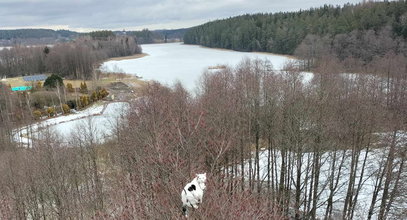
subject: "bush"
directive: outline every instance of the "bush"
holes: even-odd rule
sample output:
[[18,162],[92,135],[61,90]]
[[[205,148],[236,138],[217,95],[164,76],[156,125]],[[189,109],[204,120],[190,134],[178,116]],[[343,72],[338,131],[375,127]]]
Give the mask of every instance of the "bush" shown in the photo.
[[42,114],[43,113],[39,110],[34,110],[33,112],[33,116],[35,120],[37,120],[41,118]]
[[85,95],[84,96],[80,96],[80,103],[82,107],[84,107],[88,105],[89,105],[90,101],[89,103],[89,96]]
[[86,82],[82,82],[84,83],[81,83],[80,88],[80,92],[85,94],[86,92],[87,94],[88,90]]
[[74,100],[69,100],[65,103],[69,106],[70,109],[76,109],[77,105],[76,101]]
[[71,83],[67,83],[66,88],[67,86],[67,91],[71,93],[73,93],[75,91],[72,84]]
[[58,100],[58,96],[54,93],[56,92],[46,91],[38,91],[36,92],[31,94],[30,98],[30,102],[33,107],[37,109],[43,109],[45,105],[46,106],[52,106]]
[[36,89],[38,90],[42,88],[42,83],[41,82],[37,82],[35,86],[35,90]]
[[98,94],[96,91],[93,91],[90,99],[91,99],[92,102],[94,102],[98,100],[99,99]]
[[60,76],[56,74],[53,74],[47,78],[44,83],[44,87],[49,88],[56,88],[58,86],[63,86],[64,84],[63,85],[63,80]]
[[64,114],[69,114],[70,113],[70,109],[71,109],[67,104],[63,104],[62,107]]
[[107,97],[109,94],[109,92],[104,88],[100,90],[99,89],[98,95],[100,100],[101,99]]
[[54,116],[56,112],[54,107],[48,107],[47,110],[48,116],[50,117]]

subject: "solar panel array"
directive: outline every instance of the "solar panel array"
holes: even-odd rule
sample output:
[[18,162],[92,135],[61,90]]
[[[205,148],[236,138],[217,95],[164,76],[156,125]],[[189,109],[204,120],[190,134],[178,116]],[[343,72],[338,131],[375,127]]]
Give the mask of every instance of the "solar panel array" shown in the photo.
[[36,75],[28,76],[24,76],[23,79],[25,81],[44,81],[47,77],[47,76],[43,74],[41,75]]

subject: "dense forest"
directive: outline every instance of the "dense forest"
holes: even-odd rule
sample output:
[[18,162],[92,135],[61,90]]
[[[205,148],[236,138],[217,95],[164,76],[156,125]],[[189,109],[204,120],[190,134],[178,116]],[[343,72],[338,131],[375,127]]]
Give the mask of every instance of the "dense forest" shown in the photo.
[[188,31],[187,27],[182,29],[160,30],[152,30],[144,29],[140,31],[123,31],[119,32],[119,31],[114,32],[118,35],[127,35],[134,36],[137,38],[137,42],[140,44],[158,43],[182,41],[184,34]]
[[54,44],[59,42],[63,42],[73,40],[83,34],[77,32],[66,30],[62,30],[40,29],[17,29],[15,30],[0,30],[0,46],[12,46],[18,44],[26,45],[47,44]]
[[88,35],[77,38],[75,41],[56,44],[51,47],[45,46],[46,47],[37,46],[31,47],[18,45],[11,48],[5,48],[0,51],[0,77],[11,77],[25,75],[29,75],[49,72],[58,74],[64,77],[80,79],[87,79],[91,78],[96,65],[103,60],[113,57],[126,56],[141,53],[141,48],[136,42],[136,38],[129,36],[116,36],[110,31],[100,31],[96,32],[92,32]]
[[77,32],[66,30],[61,30],[41,29],[18,29],[14,30],[0,30],[0,39],[6,39],[8,40],[18,38],[22,39],[33,38],[57,38],[61,37],[68,38],[73,38],[79,35],[79,33]]
[[263,51],[282,54],[296,54],[302,56],[320,56],[327,53],[336,54],[342,60],[351,57],[360,59],[364,62],[369,62],[376,56],[382,56],[386,53],[390,52],[407,55],[407,1],[386,1],[384,2],[366,2],[355,5],[347,4],[343,6],[336,6],[326,5],[322,7],[294,12],[285,12],[265,14],[244,15],[211,22],[191,28],[184,36],[184,42],[188,44],[198,44],[210,47],[231,49],[241,51]]
[[107,31],[109,30],[85,33],[81,33],[73,31],[65,30],[37,29],[27,29],[5,30],[0,30],[0,46],[13,46],[17,44],[22,45],[54,44],[60,42],[72,41],[79,37],[89,35],[98,35],[102,33],[102,35],[108,33],[113,35],[122,36],[131,36],[136,38],[138,44],[155,43],[171,42],[178,41],[182,41],[184,34],[188,31],[187,27],[182,29],[175,29],[151,30],[145,29],[137,31],[124,31]]

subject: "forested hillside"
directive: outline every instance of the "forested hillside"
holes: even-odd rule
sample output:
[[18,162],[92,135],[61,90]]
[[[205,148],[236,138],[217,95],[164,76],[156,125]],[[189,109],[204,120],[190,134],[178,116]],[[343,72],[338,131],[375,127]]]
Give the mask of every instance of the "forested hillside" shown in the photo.
[[[159,43],[167,41],[170,42],[178,41],[182,41],[184,35],[188,30],[188,28],[184,28],[180,29],[171,29],[153,30],[145,29],[137,31],[108,31],[108,30],[85,33],[81,33],[73,31],[67,30],[36,29],[26,29],[4,30],[0,30],[0,46],[13,46],[17,44],[24,45],[31,45],[54,44],[60,42],[66,41],[73,40],[81,36],[89,35],[95,34],[103,36],[107,34],[111,36],[129,36],[136,37],[137,43],[141,44],[152,43]],[[97,36],[91,36],[94,37],[99,37]]]
[[158,43],[167,42],[182,41],[184,34],[188,31],[187,27],[182,29],[158,30],[154,30],[144,29],[140,31],[116,31],[115,34],[118,35],[127,35],[134,36],[137,38],[137,42],[140,44]]
[[67,30],[57,30],[57,31],[49,29],[17,29],[15,30],[0,30],[0,39],[9,39],[20,38],[24,39],[31,38],[57,38],[61,37],[70,38],[75,37],[79,35],[79,33]]
[[49,29],[17,29],[15,30],[0,30],[0,46],[12,46],[17,44],[26,45],[52,44],[72,40],[76,38],[82,34],[73,31],[65,30],[57,30],[57,31]]
[[307,48],[307,52],[312,51],[313,55],[317,53],[328,52],[336,54],[342,60],[348,57],[360,58],[364,61],[370,61],[375,55],[383,55],[388,52],[401,53],[406,54],[407,22],[407,1],[395,1],[393,2],[371,2],[354,5],[349,4],[342,6],[332,6],[326,5],[320,8],[312,8],[308,10],[295,12],[284,12],[272,14],[265,14],[245,15],[211,22],[191,28],[184,36],[184,42],[188,44],[198,44],[210,47],[224,48],[242,51],[263,51],[284,54],[304,53],[303,47],[312,45],[312,48]]

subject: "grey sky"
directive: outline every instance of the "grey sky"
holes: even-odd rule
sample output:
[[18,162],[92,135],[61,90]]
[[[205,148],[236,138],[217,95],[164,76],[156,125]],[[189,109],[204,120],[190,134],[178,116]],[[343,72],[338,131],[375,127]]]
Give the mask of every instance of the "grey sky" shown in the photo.
[[142,28],[157,29],[168,29],[194,26],[209,21],[248,13],[267,12],[292,11],[302,9],[307,9],[311,7],[318,7],[325,4],[342,5],[348,2],[353,3],[361,2],[358,0],[281,0],[0,0],[0,29],[29,28],[40,28],[67,29],[79,31],[85,31],[101,29],[122,30],[137,30]]

